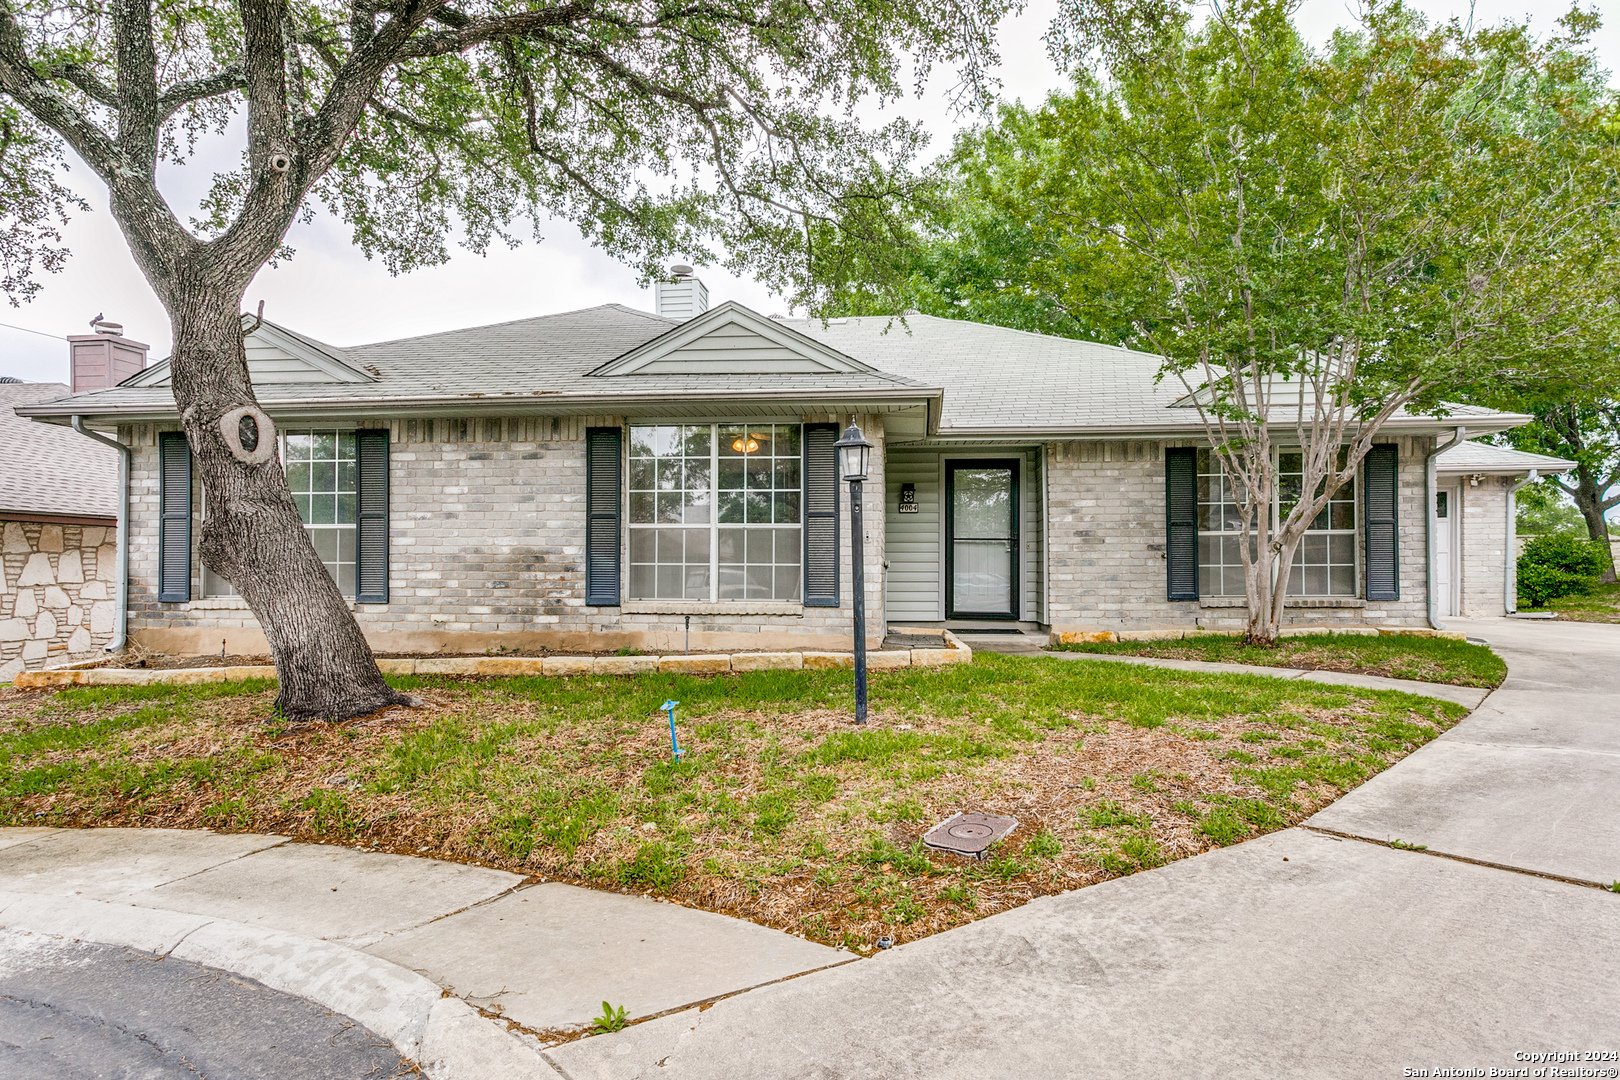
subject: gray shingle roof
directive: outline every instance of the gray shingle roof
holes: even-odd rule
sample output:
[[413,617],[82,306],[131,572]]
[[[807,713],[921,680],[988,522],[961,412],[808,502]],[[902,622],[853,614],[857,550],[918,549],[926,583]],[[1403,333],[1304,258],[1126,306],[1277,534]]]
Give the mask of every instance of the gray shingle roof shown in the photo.
[[[572,312],[339,349],[306,339],[353,366],[380,373],[373,383],[298,383],[256,386],[258,399],[267,406],[347,406],[362,401],[375,410],[477,402],[484,406],[521,400],[526,407],[544,408],[566,395],[578,410],[596,401],[598,411],[612,412],[625,400],[718,399],[751,394],[760,398],[827,395],[836,399],[875,394],[918,397],[938,395],[925,384],[883,373],[774,374],[764,378],[732,375],[637,375],[633,379],[590,377],[589,372],[681,324],[676,321],[614,304]],[[80,394],[53,409],[55,413],[172,412],[171,388],[122,386]]]
[[[1108,345],[921,315],[779,322],[876,370],[867,372],[594,376],[589,373],[682,324],[615,304],[572,312],[341,349],[309,341],[356,367],[380,373],[375,382],[259,386],[259,397],[271,410],[348,413],[512,407],[603,413],[629,412],[639,403],[740,400],[832,403],[899,398],[910,401],[944,395],[938,436],[1023,438],[1162,434],[1194,436],[1204,431],[1196,409],[1173,407],[1187,392],[1177,379],[1158,380],[1158,357]],[[124,387],[88,393],[41,411],[167,415],[173,408],[168,387]],[[1476,430],[1512,427],[1525,419],[1472,407],[1455,408]],[[1420,428],[1433,430],[1435,420],[1419,420]]]
[[[875,367],[900,375],[935,382],[945,389],[939,437],[961,434],[1161,431],[1202,434],[1203,427],[1195,407],[1173,408],[1188,392],[1174,374],[1159,382],[1160,357],[1116,346],[1038,334],[979,323],[915,314],[900,319],[883,316],[829,320],[785,320],[789,325]],[[1494,428],[1512,427],[1526,419],[1474,406],[1447,406],[1453,417],[1468,417]]]
[[117,453],[68,428],[38,423],[15,414],[15,406],[59,398],[69,390],[61,383],[0,384],[0,479],[0,512],[47,515],[117,517]]
[[1576,462],[1473,441],[1466,441],[1455,447],[1444,451],[1436,459],[1436,467],[1439,472],[1450,474],[1481,473],[1503,475],[1526,473],[1533,468],[1543,474],[1566,471],[1576,467]]

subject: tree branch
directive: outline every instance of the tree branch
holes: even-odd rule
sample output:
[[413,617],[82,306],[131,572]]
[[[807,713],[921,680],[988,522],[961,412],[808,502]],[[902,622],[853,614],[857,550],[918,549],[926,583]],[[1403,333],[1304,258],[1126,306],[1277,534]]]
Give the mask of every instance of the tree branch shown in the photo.
[[202,77],[173,84],[158,96],[157,105],[161,119],[165,120],[179,109],[192,102],[244,89],[247,85],[245,70],[241,64],[233,64],[221,70]]

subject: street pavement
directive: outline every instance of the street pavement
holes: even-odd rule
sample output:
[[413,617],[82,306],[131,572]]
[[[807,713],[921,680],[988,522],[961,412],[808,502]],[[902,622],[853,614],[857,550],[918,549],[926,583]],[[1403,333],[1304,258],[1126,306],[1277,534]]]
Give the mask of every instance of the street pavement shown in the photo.
[[[1620,1042],[1620,894],[1540,874],[1606,884],[1620,876],[1615,771],[1620,732],[1620,626],[1499,620],[1454,623],[1497,646],[1510,665],[1508,684],[1456,728],[1297,828],[1029,905],[899,947],[870,961],[815,974],[553,1050],[547,1055],[570,1080],[725,1079],[1041,1080],[1074,1077],[1356,1077],[1473,1075],[1532,1066],[1521,1055],[1548,1051],[1616,1053]],[[1615,1075],[1613,1060],[1570,1064],[1599,1071],[1575,1075]],[[1386,847],[1395,838],[1428,851]]]
[[355,1080],[403,1076],[411,1067],[387,1041],[353,1021],[303,999],[274,991],[224,971],[131,949],[0,931],[0,1075],[15,1080],[87,1080],[116,1077],[143,1080]]

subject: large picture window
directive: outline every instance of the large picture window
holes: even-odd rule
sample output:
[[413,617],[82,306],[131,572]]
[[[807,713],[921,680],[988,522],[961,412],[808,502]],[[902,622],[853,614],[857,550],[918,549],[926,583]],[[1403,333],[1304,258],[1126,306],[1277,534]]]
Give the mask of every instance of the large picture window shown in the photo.
[[[349,430],[289,430],[281,433],[281,456],[291,494],[318,556],[345,598],[356,595],[356,519],[358,480],[356,433]],[[235,596],[234,588],[204,568],[204,596]]]
[[628,458],[629,600],[730,600],[798,601],[801,597],[802,536],[800,426],[795,424],[631,426]]
[[[1355,480],[1343,485],[1313,522],[1296,549],[1288,576],[1287,593],[1293,596],[1356,596],[1358,591]],[[1229,596],[1245,594],[1240,544],[1244,542],[1236,494],[1219,455],[1208,449],[1198,451],[1198,507],[1200,596]],[[1284,451],[1277,454],[1278,498],[1272,509],[1272,527],[1295,505],[1303,489],[1303,459],[1301,453]],[[1342,468],[1346,453],[1341,449],[1339,463]]]

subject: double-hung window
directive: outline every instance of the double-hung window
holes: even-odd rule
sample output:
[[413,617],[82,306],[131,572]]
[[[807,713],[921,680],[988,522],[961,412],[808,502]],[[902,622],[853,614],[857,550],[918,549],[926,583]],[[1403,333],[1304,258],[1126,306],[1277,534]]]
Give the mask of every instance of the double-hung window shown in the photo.
[[[321,561],[345,598],[356,596],[356,536],[358,477],[356,433],[352,430],[304,429],[281,432],[280,450],[287,481],[306,530]],[[204,596],[236,595],[230,584],[204,568]]]
[[[1355,597],[1358,592],[1356,484],[1353,479],[1335,492],[1328,505],[1317,515],[1297,547],[1288,573],[1288,596]],[[1243,535],[1237,494],[1220,455],[1206,448],[1198,451],[1199,593],[1206,596],[1244,595],[1245,590],[1240,544],[1253,539]],[[1282,451],[1277,454],[1278,496],[1271,509],[1271,523],[1274,528],[1299,499],[1303,489],[1303,456],[1298,452]],[[1345,451],[1340,450],[1339,467],[1345,462]]]
[[702,424],[631,426],[628,463],[629,600],[716,601],[743,600],[789,602],[801,600],[803,538],[801,520],[801,430],[798,424]]

